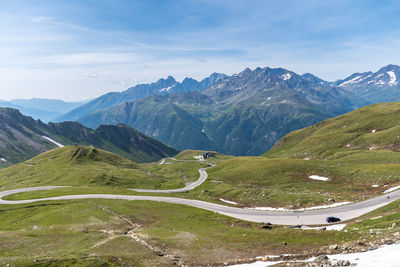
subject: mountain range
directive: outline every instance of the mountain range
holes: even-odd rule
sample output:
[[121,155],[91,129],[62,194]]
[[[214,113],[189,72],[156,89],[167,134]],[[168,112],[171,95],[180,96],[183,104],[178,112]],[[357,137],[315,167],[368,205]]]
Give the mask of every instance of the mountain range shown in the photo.
[[215,73],[200,81],[186,77],[182,82],[178,82],[171,76],[149,84],[140,84],[121,92],[108,93],[76,108],[58,117],[52,121],[78,121],[88,127],[95,129],[103,124],[114,124],[123,123],[178,149],[193,149],[216,150],[222,153],[237,155],[258,155],[264,153],[281,137],[293,130],[303,128],[328,118],[336,116],[371,103],[388,102],[400,100],[400,90],[397,78],[400,74],[400,66],[388,65],[375,72],[356,73],[344,79],[333,82],[325,81],[309,73],[299,75],[294,72],[281,68],[257,68],[253,70],[248,69],[231,76]]
[[39,119],[44,122],[48,122],[54,119],[62,114],[66,113],[80,106],[86,102],[67,102],[60,100],[50,99],[36,98],[31,99],[16,99],[8,101],[0,100],[0,107],[7,107],[17,109],[25,115],[33,117],[35,119]]
[[394,65],[388,65],[375,72],[376,73],[371,72],[355,73],[348,77],[343,80],[339,80],[334,83],[337,86],[359,97],[363,98],[366,102],[371,103],[392,102],[400,100],[400,86],[398,78],[400,77],[400,66]]
[[74,121],[95,111],[131,101],[133,101],[152,95],[161,95],[181,93],[197,91],[207,88],[219,80],[224,79],[226,75],[218,73],[214,73],[200,81],[197,81],[191,78],[186,78],[180,83],[175,80],[171,75],[165,79],[160,79],[156,82],[148,84],[140,84],[130,88],[122,92],[112,92],[99,97],[53,120],[58,122],[63,121]]
[[90,145],[110,151],[137,162],[149,162],[158,160],[162,158],[175,155],[178,151],[123,124],[111,125],[101,125],[95,130],[86,127],[77,122],[50,123],[46,124],[38,120],[23,115],[17,110],[9,108],[0,108],[0,167],[5,167],[26,160],[55,147],[65,145]]
[[222,153],[237,155],[255,155],[263,153],[267,150],[281,137],[289,132],[354,109],[356,105],[341,90],[325,82],[310,74],[300,75],[282,68],[258,68],[254,70],[246,69],[238,74],[219,79],[206,89],[177,94],[153,95],[134,101],[127,102],[104,109],[98,110],[76,120],[89,127],[94,128],[102,124],[110,124],[123,123],[178,149],[192,149],[215,150]]

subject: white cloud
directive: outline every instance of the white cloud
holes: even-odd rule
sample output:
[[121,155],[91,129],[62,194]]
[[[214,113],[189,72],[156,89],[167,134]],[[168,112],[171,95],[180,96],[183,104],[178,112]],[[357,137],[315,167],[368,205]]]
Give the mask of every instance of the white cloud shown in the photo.
[[37,17],[33,17],[32,16],[31,21],[37,23],[48,22],[54,20],[54,18],[53,17],[43,16],[35,16]]
[[[131,30],[127,27],[107,29],[75,21],[67,16],[62,18],[51,12],[43,12],[39,9],[19,15],[0,10],[0,72],[0,93],[3,98],[27,98],[35,96],[74,99],[91,98],[105,92],[121,90],[138,83],[149,82],[171,75],[180,80],[187,76],[201,79],[213,72],[236,73],[247,67],[254,68],[258,66],[284,67],[298,73],[311,72],[324,79],[335,80],[360,71],[375,70],[389,63],[400,64],[394,60],[400,57],[400,33],[397,29],[376,32],[348,35],[329,32],[347,25],[351,16],[344,14],[324,17],[324,9],[314,17],[310,15],[313,11],[331,5],[315,0],[300,4],[292,1],[291,8],[283,9],[280,5],[272,4],[266,8],[264,3],[255,0],[250,4],[239,1],[218,3],[216,7],[227,11],[231,15],[217,20],[214,25],[205,25],[205,27],[186,27],[186,25],[195,24],[202,19],[195,14],[184,15],[185,25],[181,25],[180,31],[162,31]],[[368,24],[370,20],[367,16],[362,18],[362,24]],[[208,1],[208,5],[214,5],[215,1]],[[266,17],[265,8],[270,11]],[[248,7],[244,13],[244,7]]]
[[91,78],[98,78],[98,75],[93,73],[88,73],[86,72],[82,74],[83,76]]

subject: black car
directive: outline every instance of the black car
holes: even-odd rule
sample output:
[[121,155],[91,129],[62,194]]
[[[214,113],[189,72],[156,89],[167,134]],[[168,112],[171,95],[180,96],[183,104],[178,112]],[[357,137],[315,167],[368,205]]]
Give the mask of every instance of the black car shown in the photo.
[[330,216],[326,218],[326,221],[329,223],[340,222],[341,220],[341,219],[337,217]]

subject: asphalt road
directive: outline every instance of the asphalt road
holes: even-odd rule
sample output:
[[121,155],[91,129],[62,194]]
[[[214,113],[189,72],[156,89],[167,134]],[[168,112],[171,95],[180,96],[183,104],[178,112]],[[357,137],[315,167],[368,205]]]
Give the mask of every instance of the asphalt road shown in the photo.
[[199,169],[199,175],[200,173],[199,179],[192,183],[182,188],[176,189],[155,190],[149,189],[128,189],[136,192],[149,193],[176,193],[189,191],[194,189],[203,183],[208,177],[208,173],[207,175],[206,169],[212,167],[216,165],[214,163],[212,166],[205,168],[203,168]]
[[238,208],[221,205],[198,200],[168,197],[144,196],[100,194],[69,195],[65,196],[53,197],[37,199],[12,201],[2,200],[2,197],[16,193],[40,190],[48,190],[61,187],[53,186],[37,187],[17,189],[0,192],[0,204],[17,204],[30,203],[42,201],[67,200],[78,199],[111,199],[134,200],[144,200],[162,202],[186,205],[212,211],[232,217],[248,221],[257,222],[269,222],[273,224],[290,225],[296,225],[300,224],[309,225],[321,225],[326,224],[326,217],[331,216],[335,216],[340,218],[344,221],[356,218],[371,211],[386,205],[391,202],[400,198],[400,190],[396,191],[371,199],[356,203],[338,207],[318,210],[278,212],[268,211],[261,211]]

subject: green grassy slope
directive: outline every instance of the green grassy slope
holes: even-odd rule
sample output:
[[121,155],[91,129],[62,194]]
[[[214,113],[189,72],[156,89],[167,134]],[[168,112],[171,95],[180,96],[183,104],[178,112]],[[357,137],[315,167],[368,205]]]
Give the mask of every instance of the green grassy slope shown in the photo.
[[[212,265],[221,266],[226,262],[230,262],[242,258],[246,259],[262,255],[279,255],[283,253],[298,253],[306,255],[323,251],[322,246],[352,244],[362,239],[364,243],[385,237],[389,237],[399,230],[400,214],[399,201],[365,216],[363,222],[350,223],[346,228],[348,232],[338,231],[319,231],[311,230],[305,231],[275,226],[270,230],[263,229],[260,224],[245,222],[210,212],[184,206],[162,203],[139,201],[100,200],[76,200],[72,201],[58,201],[8,206],[0,205],[0,265],[38,266],[174,266],[172,260],[164,256],[175,255],[188,266],[205,266]],[[152,246],[161,249],[162,253],[156,253],[129,236],[131,230],[140,238]],[[369,229],[378,229],[381,234],[371,235]],[[374,220],[367,219],[379,215],[384,216]],[[393,223],[398,224],[392,228]]]
[[60,185],[81,186],[104,187],[127,188],[170,188],[183,187],[186,182],[194,181],[198,178],[198,174],[197,170],[203,165],[196,163],[182,167],[181,164],[161,166],[157,163],[147,164],[141,164],[133,162],[115,154],[97,148],[74,146],[69,146],[62,148],[54,149],[37,156],[25,162],[11,166],[0,171],[0,186],[4,189],[44,185]]
[[324,159],[324,158],[341,157],[360,151],[377,150],[400,151],[400,101],[393,103],[387,103],[377,104],[365,107],[335,118],[318,123],[310,127],[293,132],[287,135],[277,142],[273,148],[264,155],[276,157],[281,156],[297,158],[302,158],[306,157]]
[[[349,222],[345,231],[304,231],[274,226],[272,230],[262,229],[260,224],[244,222],[199,209],[178,205],[140,201],[98,200],[76,200],[72,201],[56,201],[10,206],[0,205],[0,265],[13,264],[21,266],[67,266],[72,265],[91,266],[95,265],[114,266],[169,266],[174,263],[164,255],[173,255],[190,266],[222,265],[237,258],[243,258],[284,253],[326,253],[322,246],[347,244],[351,247],[360,240],[366,243],[392,236],[399,231],[400,219],[400,205],[398,201],[362,217],[362,221]],[[400,154],[390,133],[396,129],[396,103],[371,106],[322,123],[320,128],[313,126],[291,134],[292,138],[284,140],[263,157],[236,157],[221,155],[206,161],[217,163],[216,167],[208,169],[209,179],[194,191],[169,195],[205,200],[222,204],[220,198],[238,202],[238,206],[302,207],[350,200],[357,201],[380,194],[387,188],[400,183]],[[167,164],[160,165],[156,163],[142,164],[132,162],[114,154],[89,147],[70,146],[49,151],[25,162],[0,171],[0,186],[2,190],[41,185],[72,185],[73,187],[47,191],[30,192],[6,197],[10,199],[33,198],[81,193],[135,194],[125,188],[177,188],[198,178],[197,170],[204,165],[192,159],[203,151],[183,151],[175,157],[182,161],[167,160]],[[339,141],[343,130],[356,123],[352,130],[358,134],[358,139]],[[149,244],[163,250],[161,256],[128,235],[132,228],[134,233]],[[307,177],[312,174],[329,177],[328,182],[312,180]],[[385,133],[373,143],[365,140]],[[379,229],[378,234],[372,236],[369,229]],[[299,134],[308,141],[303,144]],[[376,146],[376,150],[369,150],[370,145]],[[370,219],[382,215],[379,219]]]
[[[192,197],[217,201],[221,198],[234,201],[243,206],[258,206],[289,207],[298,208],[308,206],[332,204],[333,202],[352,201],[357,201],[378,195],[389,188],[400,184],[400,153],[398,153],[400,141],[400,103],[385,103],[366,107],[291,133],[282,138],[273,148],[262,157],[237,157],[223,160],[217,159],[217,166],[209,170],[209,180],[200,188],[188,194]],[[327,182],[309,179],[309,175],[317,175],[329,178]]]
[[176,155],[178,151],[158,141],[139,132],[132,128],[122,124],[112,125],[103,125],[94,130],[86,127],[77,122],[73,122],[51,123],[45,124],[39,120],[35,120],[30,117],[22,115],[18,110],[0,107],[0,168],[2,168],[24,161],[53,148],[58,146],[45,138],[50,138],[64,145],[70,145],[74,144],[83,145],[92,145],[118,154],[124,157],[137,162],[151,162],[156,161],[162,158]]

